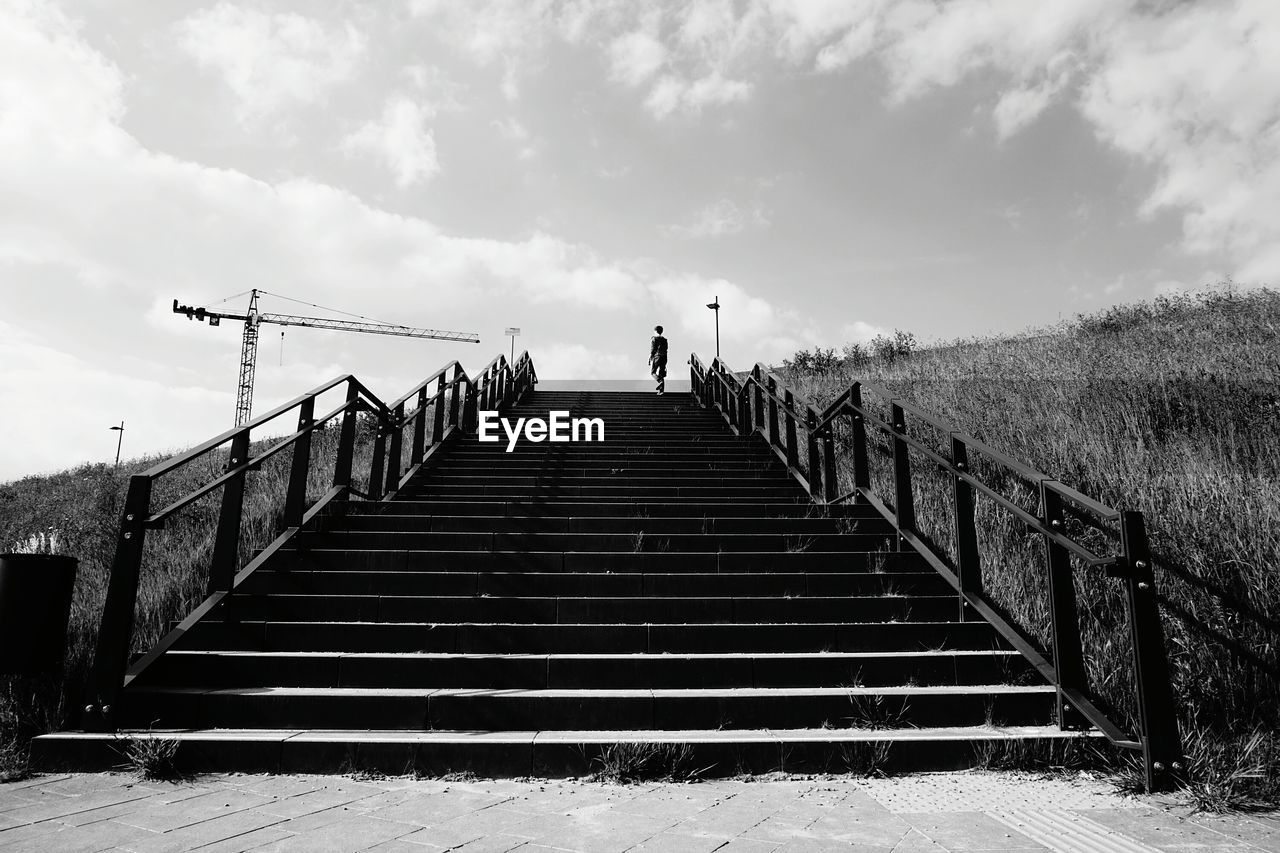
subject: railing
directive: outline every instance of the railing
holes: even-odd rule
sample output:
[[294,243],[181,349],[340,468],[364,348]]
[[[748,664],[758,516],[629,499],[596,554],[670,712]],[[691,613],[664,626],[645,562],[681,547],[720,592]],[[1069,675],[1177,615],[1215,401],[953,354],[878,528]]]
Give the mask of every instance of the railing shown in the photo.
[[[501,355],[472,379],[455,360],[390,405],[386,405],[353,376],[341,376],[237,427],[130,478],[88,688],[89,701],[84,710],[83,727],[90,730],[115,730],[115,708],[121,690],[216,608],[234,607],[233,591],[318,516],[352,496],[374,501],[391,499],[453,436],[470,428],[478,408],[502,408],[520,399],[538,381],[531,358],[523,352],[513,366]],[[143,565],[143,549],[147,530],[163,528],[169,518],[221,488],[221,497],[205,600],[151,650],[130,665],[137,596]],[[292,447],[292,460],[283,506],[283,529],[274,540],[237,571],[247,476],[276,455]],[[155,481],[199,460],[208,460],[229,444],[224,472],[157,510],[151,505]],[[334,453],[332,487],[308,505],[307,484],[312,469],[312,434],[340,418],[339,435]],[[352,474],[358,416],[368,414],[375,429],[367,491],[356,489]],[[297,429],[250,458],[252,433],[296,411]],[[319,416],[314,413],[320,396],[345,387],[344,402]],[[413,426],[408,463],[404,461],[405,430]]]
[[[914,548],[957,592],[961,620],[978,615],[989,623],[1057,689],[1058,721],[1062,729],[1083,729],[1092,724],[1118,747],[1142,752],[1148,790],[1168,788],[1182,769],[1182,753],[1148,542],[1141,512],[1115,510],[968,435],[881,386],[855,383],[821,411],[792,391],[778,376],[760,363],[741,378],[718,358],[707,369],[694,353],[690,360],[692,393],[702,405],[719,411],[737,435],[760,434],[816,502],[833,504],[851,501],[870,505],[895,526],[899,548]],[[1132,651],[1137,733],[1129,734],[1099,708],[1087,685],[1072,558],[1123,582]],[[974,503],[980,499],[993,502],[1043,539],[1051,642],[1049,655],[985,592]],[[938,544],[917,527],[913,473],[923,459],[950,480],[951,549]],[[878,493],[871,482],[868,429],[885,438],[892,464],[890,496]],[[1039,495],[1038,513],[1025,510],[991,483],[999,476],[1023,482]],[[839,495],[835,433],[840,421],[847,430],[847,444],[852,463],[852,490]],[[1070,534],[1067,521],[1094,534],[1118,526],[1118,553],[1100,554],[1083,540],[1098,537]],[[888,407],[889,418],[878,417],[863,401],[863,392],[870,392]],[[941,452],[907,428],[909,414],[915,431],[931,430],[947,450]]]

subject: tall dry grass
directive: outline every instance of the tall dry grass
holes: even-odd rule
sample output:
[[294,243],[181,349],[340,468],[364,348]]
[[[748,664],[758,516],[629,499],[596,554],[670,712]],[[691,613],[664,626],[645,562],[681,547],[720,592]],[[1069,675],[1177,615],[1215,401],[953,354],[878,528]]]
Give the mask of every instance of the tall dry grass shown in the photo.
[[[77,724],[94,652],[128,479],[168,457],[160,456],[124,461],[118,470],[104,464],[86,465],[58,474],[28,477],[0,485],[0,550],[39,531],[56,530],[64,552],[79,559],[68,627],[68,642],[62,674],[49,677],[0,677],[0,779],[23,773],[27,742],[35,735]],[[219,489],[175,514],[162,529],[147,532],[134,619],[133,651],[142,652],[150,648],[204,599],[221,497]],[[267,545],[282,529],[283,507],[290,472],[291,450],[272,457],[247,478],[238,561],[242,566],[255,551]],[[151,505],[154,511],[219,476],[227,459],[223,448],[156,480]],[[313,434],[307,504],[324,494],[332,482],[339,433],[336,425]],[[359,418],[353,466],[353,485],[362,491],[367,488],[374,430]],[[253,443],[251,456],[264,451],[274,440]]]
[[[1280,293],[1268,290],[1242,292],[1229,287],[1115,308],[1027,335],[961,340],[904,354],[887,348],[886,357],[869,356],[867,349],[847,349],[844,357],[797,358],[780,371],[815,404],[825,405],[855,381],[886,383],[892,391],[995,447],[1116,508],[1143,511],[1156,555],[1157,580],[1178,713],[1195,768],[1248,796],[1275,799],[1280,791],[1280,398]],[[1049,626],[1042,543],[1011,515],[979,499],[978,520],[984,575],[988,591],[1017,621],[1047,647]],[[1127,618],[1120,583],[1077,563],[1075,575],[1090,686],[1119,720],[1132,726],[1135,711]],[[916,504],[921,529],[946,551],[953,547],[951,485],[927,465],[917,465]],[[1037,492],[977,459],[977,472],[1025,509],[1038,511]],[[882,440],[872,456],[874,488],[892,498],[891,473]],[[946,438],[907,417],[913,435],[943,450]],[[1105,551],[1115,548],[1106,536],[1074,525],[1071,530]],[[841,458],[842,491],[851,488],[847,456]],[[866,401],[885,413],[884,404],[869,394]]]

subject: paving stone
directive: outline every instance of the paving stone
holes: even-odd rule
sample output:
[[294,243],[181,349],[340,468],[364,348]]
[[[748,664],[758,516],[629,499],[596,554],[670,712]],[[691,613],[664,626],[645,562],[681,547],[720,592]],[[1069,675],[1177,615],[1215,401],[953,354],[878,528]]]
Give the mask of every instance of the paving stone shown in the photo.
[[965,812],[950,812],[935,814],[899,814],[899,818],[928,838],[950,851],[1043,850],[1049,849],[1018,832],[1011,827],[989,816],[977,811]]
[[461,853],[507,853],[518,848],[523,849],[529,842],[528,838],[514,836],[503,834],[496,834],[483,836],[454,849]]
[[160,834],[130,847],[135,853],[166,853],[201,848],[205,845],[224,842],[263,828],[279,825],[285,821],[277,816],[263,813],[254,810],[246,810],[224,815]]
[[243,853],[243,851],[253,850],[265,845],[279,842],[291,837],[291,834],[281,829],[277,826],[269,826],[251,831],[244,834],[198,848],[199,853]]
[[1199,814],[1189,817],[1188,821],[1219,833],[1228,839],[1246,843],[1263,850],[1272,851],[1280,850],[1280,818],[1268,818],[1254,815],[1242,816],[1236,815],[1230,816],[1208,815]]
[[676,850],[682,853],[709,853],[724,849],[725,840],[717,837],[687,835],[672,831],[664,831],[629,849],[626,853],[669,853]]
[[141,828],[164,832],[203,822],[237,812],[262,806],[270,802],[268,797],[240,790],[231,789],[211,791],[199,797],[188,799],[172,805],[159,804],[116,818],[121,822]]
[[723,846],[716,848],[716,853],[773,853],[781,846],[777,843],[743,838],[737,838],[729,841]]
[[81,827],[73,827],[52,821],[11,831],[14,837],[10,838],[10,832],[0,833],[0,851],[56,851],[60,853],[95,853],[124,846],[138,839],[140,834],[137,828],[109,821],[102,822]]
[[433,795],[419,795],[405,799],[394,805],[370,810],[368,814],[388,820],[402,821],[420,826],[436,825],[510,800],[508,797],[493,797],[477,793],[449,790]]
[[1195,823],[1188,819],[1161,810],[1145,809],[1141,810],[1102,810],[1089,812],[1090,819],[1116,832],[1160,850],[1181,851],[1252,851],[1258,849],[1247,842],[1234,840],[1213,828]]
[[323,826],[277,841],[271,842],[254,849],[260,853],[294,853],[349,853],[366,850],[377,845],[406,835],[416,830],[415,826],[358,814],[352,818]]
[[297,817],[337,806],[350,805],[373,796],[381,792],[364,787],[326,786],[295,794],[279,796],[270,795],[265,792],[254,792],[264,796],[273,796],[273,799],[260,808],[266,812],[288,818]]
[[145,800],[154,796],[149,791],[130,788],[98,790],[75,796],[66,796],[53,794],[45,795],[39,800],[5,812],[6,817],[19,824],[33,823],[65,817],[120,803]]
[[411,843],[406,840],[408,836],[402,838],[384,842],[375,846],[368,848],[369,853],[443,853],[447,848],[430,844]]

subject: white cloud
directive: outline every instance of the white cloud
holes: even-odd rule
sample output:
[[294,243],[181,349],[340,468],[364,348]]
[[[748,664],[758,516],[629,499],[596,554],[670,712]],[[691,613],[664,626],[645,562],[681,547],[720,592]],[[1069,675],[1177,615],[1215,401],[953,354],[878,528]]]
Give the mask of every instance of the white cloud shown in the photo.
[[609,54],[612,78],[629,86],[635,87],[647,82],[665,63],[667,50],[664,45],[652,34],[640,31],[635,31],[624,34],[613,40],[609,46]]
[[426,123],[433,114],[431,110],[404,96],[393,96],[386,102],[381,118],[367,122],[346,136],[339,147],[349,155],[371,155],[382,161],[392,173],[398,188],[405,189],[428,180],[440,170],[434,138]]
[[177,45],[203,67],[218,71],[239,101],[241,120],[257,120],[290,105],[319,102],[331,87],[352,78],[366,50],[366,37],[351,23],[328,25],[296,13],[268,13],[223,2],[192,14],[176,25]]
[[605,352],[578,344],[551,343],[537,346],[534,354],[535,368],[540,378],[548,379],[597,379],[644,378],[646,374],[645,362],[648,352],[638,352],[649,344],[642,329],[635,342],[637,353],[619,353]]
[[688,239],[725,236],[735,234],[750,228],[766,227],[770,222],[762,206],[756,205],[749,209],[744,209],[728,199],[720,199],[708,205],[699,211],[688,224],[669,226],[665,230],[673,236]]
[[862,321],[856,321],[852,323],[843,325],[840,334],[843,343],[866,343],[880,336],[888,336],[888,330],[882,327]]

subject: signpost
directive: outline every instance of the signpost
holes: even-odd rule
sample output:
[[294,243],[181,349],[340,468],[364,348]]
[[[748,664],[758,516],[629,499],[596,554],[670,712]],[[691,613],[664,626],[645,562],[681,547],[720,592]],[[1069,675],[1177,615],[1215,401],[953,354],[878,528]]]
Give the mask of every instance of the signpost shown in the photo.
[[511,337],[511,362],[514,369],[514,341],[515,337],[520,335],[521,331],[519,327],[509,327],[504,330],[504,334]]

